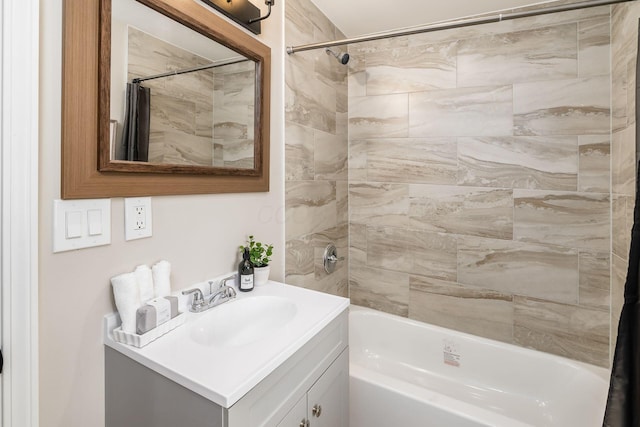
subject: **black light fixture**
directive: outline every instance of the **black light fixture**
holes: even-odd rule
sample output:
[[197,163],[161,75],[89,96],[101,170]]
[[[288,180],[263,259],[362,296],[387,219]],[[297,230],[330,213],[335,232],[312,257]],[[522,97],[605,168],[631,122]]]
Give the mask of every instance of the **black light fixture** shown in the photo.
[[201,0],[202,2],[218,11],[255,34],[261,34],[261,28],[260,22],[270,16],[271,12],[271,7],[275,4],[275,0],[266,0],[265,3],[268,7],[268,11],[266,15],[261,17],[259,8],[254,5],[248,0]]

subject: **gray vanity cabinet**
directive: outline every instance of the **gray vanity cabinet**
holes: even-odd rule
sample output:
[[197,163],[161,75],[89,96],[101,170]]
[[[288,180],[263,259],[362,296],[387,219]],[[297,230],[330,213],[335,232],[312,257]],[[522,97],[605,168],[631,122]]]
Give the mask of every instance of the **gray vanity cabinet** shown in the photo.
[[348,361],[348,350],[344,350],[342,354],[338,357],[309,390],[296,404],[293,408],[276,427],[348,427],[349,419],[349,408],[348,401],[349,397],[348,386],[349,382]]
[[[225,408],[145,366],[116,350],[105,345],[105,427],[298,427],[309,419],[309,427],[348,427],[348,312],[346,309],[229,408]],[[224,369],[224,367],[211,366],[211,369]]]

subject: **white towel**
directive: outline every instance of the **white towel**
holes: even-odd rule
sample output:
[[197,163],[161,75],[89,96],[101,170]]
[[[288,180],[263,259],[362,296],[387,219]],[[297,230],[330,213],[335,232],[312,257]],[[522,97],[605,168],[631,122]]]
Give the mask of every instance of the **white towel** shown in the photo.
[[136,313],[141,304],[139,288],[137,284],[136,278],[134,273],[125,273],[111,278],[111,282],[114,294],[115,303],[122,322],[122,331],[129,333],[136,333]]
[[171,270],[171,266],[169,262],[164,260],[153,265],[152,269],[153,281],[155,289],[155,298],[169,296],[171,292],[170,275]]
[[140,265],[135,268],[134,272],[138,286],[140,290],[140,299],[142,304],[144,304],[155,297],[154,287],[151,269],[146,265]]

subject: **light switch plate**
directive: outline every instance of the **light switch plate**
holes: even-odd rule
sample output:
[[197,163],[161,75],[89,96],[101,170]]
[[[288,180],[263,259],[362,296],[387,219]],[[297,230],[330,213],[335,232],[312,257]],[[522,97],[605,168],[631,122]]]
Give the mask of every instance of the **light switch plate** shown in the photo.
[[139,197],[137,198],[125,198],[125,240],[133,240],[152,236],[152,220],[151,197]]
[[104,245],[111,244],[111,225],[110,221],[111,205],[111,199],[85,199],[81,200],[54,200],[53,252],[60,252]]

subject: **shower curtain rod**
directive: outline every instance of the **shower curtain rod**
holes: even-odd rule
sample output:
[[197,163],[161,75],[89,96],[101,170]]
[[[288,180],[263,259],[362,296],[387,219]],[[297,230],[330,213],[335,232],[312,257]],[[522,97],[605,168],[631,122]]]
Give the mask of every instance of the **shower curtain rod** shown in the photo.
[[184,69],[172,71],[145,77],[134,78],[130,81],[133,83],[139,83],[143,81],[166,77],[183,74],[214,68],[227,65],[231,65],[247,61],[250,59],[245,58],[243,59],[226,62],[213,63]]
[[289,54],[311,50],[377,40],[388,38],[431,32],[497,22],[554,13],[621,3],[636,0],[593,0],[576,3],[549,7],[542,9],[518,12],[503,13],[486,17],[474,18],[440,22],[423,26],[361,36],[357,37],[325,42],[296,46],[288,46],[285,51]]

